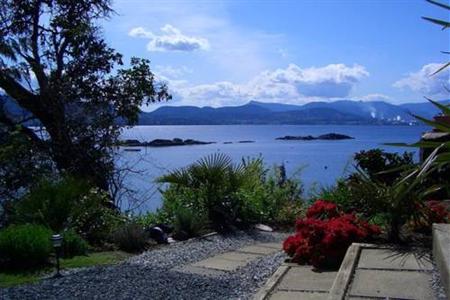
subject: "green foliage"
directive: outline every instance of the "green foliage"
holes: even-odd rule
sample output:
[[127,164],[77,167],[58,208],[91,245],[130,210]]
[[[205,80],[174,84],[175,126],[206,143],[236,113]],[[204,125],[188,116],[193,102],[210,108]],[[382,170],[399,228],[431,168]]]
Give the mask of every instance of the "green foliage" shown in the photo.
[[405,152],[401,155],[396,153],[392,153],[386,152],[381,149],[372,149],[367,151],[361,151],[355,154],[354,158],[357,166],[362,170],[373,180],[382,182],[388,184],[390,184],[398,178],[404,170],[409,168],[414,165],[412,152]]
[[167,215],[169,220],[174,221],[178,211],[186,209],[195,210],[196,214],[205,218],[215,230],[222,231],[229,230],[236,226],[246,226],[250,224],[259,222],[276,223],[279,211],[286,203],[300,201],[301,185],[296,181],[285,178],[285,171],[283,167],[277,169],[270,174],[265,168],[262,159],[245,159],[239,164],[233,164],[230,158],[222,154],[215,154],[204,158],[186,168],[174,171],[160,178],[158,182],[169,183],[168,187],[163,193],[163,210]]
[[116,230],[113,234],[113,240],[118,247],[122,250],[128,252],[139,252],[143,250],[147,247],[148,237],[147,233],[145,231],[142,226],[136,223],[128,223],[124,225],[116,229]]
[[78,235],[74,230],[70,229],[69,229],[62,234],[63,238],[62,249],[62,254],[64,258],[70,258],[76,256],[82,255],[86,255],[88,250],[88,246],[87,242]]
[[61,232],[68,227],[74,206],[80,201],[81,197],[85,194],[89,187],[86,183],[70,178],[64,178],[58,181],[43,180],[30,190],[30,192],[21,199],[15,206],[15,222],[19,222],[23,223],[27,222],[44,225],[56,232]]
[[105,192],[97,188],[92,188],[83,196],[81,198],[79,202],[73,206],[73,213],[71,217],[70,228],[74,228],[77,232],[91,244],[101,244],[105,241],[109,240],[111,235],[115,229],[124,224],[126,220],[125,217],[120,214],[120,212],[110,207],[110,202],[109,195]]
[[142,215],[135,216],[133,219],[134,222],[139,224],[145,228],[148,228],[157,224],[167,224],[173,222],[173,219],[170,219],[170,217],[167,211],[163,209],[158,209],[157,211],[153,212],[148,212]]
[[178,240],[183,240],[201,235],[205,231],[206,223],[205,216],[198,213],[192,209],[185,208],[180,206],[175,212],[174,221],[174,238]]
[[[62,269],[79,268],[100,265],[108,265],[120,262],[130,256],[130,254],[120,251],[108,251],[104,252],[98,252],[90,253],[89,255],[77,256],[70,258],[61,258],[60,264]],[[0,288],[6,288],[23,284],[27,284],[39,281],[41,279],[46,276],[51,272],[54,272],[54,266],[44,267],[43,268],[28,270],[0,270]]]
[[[360,176],[357,185],[353,189],[360,192],[363,191],[366,196],[365,202],[360,204],[368,208],[370,212],[369,216],[383,217],[387,221],[388,231],[388,236],[391,241],[401,241],[401,228],[409,221],[416,222],[424,218],[424,210],[422,208],[429,195],[440,188],[436,186],[423,185],[425,181],[435,169],[434,163],[437,157],[438,147],[422,164],[415,167],[402,177],[398,178],[390,185],[377,181],[372,180],[367,174],[360,170],[359,173]],[[369,202],[369,195],[372,196]]]
[[292,227],[296,220],[304,215],[305,211],[304,212],[305,207],[304,202],[300,200],[296,200],[298,201],[293,201],[284,203],[278,210],[275,216],[274,215],[273,223],[279,226],[288,227]]
[[52,245],[50,239],[52,232],[48,229],[42,226],[36,225],[26,224],[24,225],[13,225],[0,231],[0,260],[6,265],[11,267],[32,268],[46,263],[52,251]]
[[324,187],[320,187],[319,190],[312,191],[311,198],[314,202],[317,199],[321,199],[326,200],[332,202],[336,204],[340,207],[346,212],[350,212],[356,210],[360,211],[365,208],[361,205],[363,204],[365,199],[364,193],[359,189],[356,191],[360,191],[359,195],[354,195],[348,181],[344,179],[339,179],[334,186]]
[[[6,130],[0,125],[0,205],[4,205],[7,210],[8,203],[21,197],[25,191],[29,189],[32,184],[41,178],[50,174],[52,170],[51,160],[38,149],[33,144],[25,135],[18,130]],[[0,96],[0,117],[2,113],[1,94]]]
[[112,231],[121,221],[119,213],[108,207],[109,202],[109,198],[106,193],[95,188],[91,188],[87,183],[68,177],[66,177],[58,181],[53,181],[45,180],[41,182],[20,200],[16,203],[13,217],[13,221],[17,223],[31,223],[40,224],[50,228],[55,232],[62,232],[68,228],[72,228],[90,242],[94,243],[99,243],[107,239]]
[[[165,83],[157,83],[146,59],[131,58],[128,68],[123,68],[122,55],[109,47],[102,35],[101,24],[103,19],[108,18],[112,12],[110,0],[46,1],[26,1],[2,0],[0,10],[0,88],[21,108],[26,109],[32,118],[46,128],[47,136],[45,140],[40,139],[32,130],[27,130],[22,117],[16,118],[10,114],[1,115],[0,122],[10,130],[17,127],[37,146],[49,156],[59,171],[64,171],[77,178],[85,178],[101,189],[106,190],[113,174],[114,164],[111,148],[117,141],[121,128],[117,121],[133,125],[137,120],[141,105],[171,99]],[[37,77],[32,84],[23,84],[31,81],[31,72]]]

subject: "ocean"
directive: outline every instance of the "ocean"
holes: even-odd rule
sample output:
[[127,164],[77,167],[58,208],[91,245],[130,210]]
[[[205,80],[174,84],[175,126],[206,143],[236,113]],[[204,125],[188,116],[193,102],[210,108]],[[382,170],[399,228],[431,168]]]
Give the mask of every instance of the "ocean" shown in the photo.
[[[126,169],[121,179],[124,185],[135,192],[124,194],[120,205],[124,211],[139,213],[156,210],[161,204],[160,186],[154,183],[157,177],[176,168],[184,167],[207,155],[215,153],[223,153],[231,157],[236,163],[247,157],[262,157],[267,167],[284,164],[288,175],[297,177],[303,184],[306,192],[321,186],[330,186],[339,178],[344,176],[352,170],[353,164],[352,157],[355,152],[375,148],[382,148],[391,152],[414,151],[414,148],[402,148],[383,145],[384,143],[401,142],[411,143],[417,141],[427,128],[423,126],[399,126],[325,125],[222,125],[218,126],[208,125],[203,126],[193,125],[191,126],[137,126],[123,130],[121,139],[136,139],[142,141],[150,141],[154,139],[171,139],[176,138],[197,140],[216,143],[207,145],[201,145],[148,148],[143,147],[138,151],[129,151],[121,147],[117,152],[116,164],[119,168]],[[351,140],[324,140],[296,141],[276,140],[276,138],[288,135],[319,135],[327,133],[338,133],[355,137]],[[239,141],[254,141],[251,143],[239,143]]]

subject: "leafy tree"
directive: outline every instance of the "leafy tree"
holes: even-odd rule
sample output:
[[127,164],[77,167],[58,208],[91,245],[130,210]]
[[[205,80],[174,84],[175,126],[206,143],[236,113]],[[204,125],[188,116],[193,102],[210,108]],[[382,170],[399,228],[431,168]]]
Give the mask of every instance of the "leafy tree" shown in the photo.
[[[102,35],[99,20],[110,17],[112,12],[110,0],[2,0],[0,4],[0,86],[17,105],[30,114],[24,118],[14,118],[4,108],[0,114],[0,124],[10,131],[15,130],[24,135],[35,147],[48,154],[58,170],[66,172],[75,177],[87,179],[100,188],[106,190],[114,167],[111,149],[120,134],[120,124],[133,124],[137,121],[140,105],[170,99],[166,86],[155,82],[155,78],[149,67],[149,60],[132,58],[128,69],[123,67],[122,55],[107,45]],[[45,128],[46,138],[41,138],[31,129],[23,124],[33,119]]]

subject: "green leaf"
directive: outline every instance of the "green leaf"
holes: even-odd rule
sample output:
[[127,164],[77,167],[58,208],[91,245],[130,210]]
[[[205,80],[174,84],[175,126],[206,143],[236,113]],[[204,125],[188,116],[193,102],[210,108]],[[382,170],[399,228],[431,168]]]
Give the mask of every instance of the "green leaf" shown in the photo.
[[422,17],[423,19],[433,23],[439,25],[443,26],[443,29],[445,29],[449,27],[450,27],[450,22],[447,22],[442,20],[426,17]]
[[437,6],[450,10],[450,6],[440,2],[433,0],[425,0],[428,2]]
[[447,63],[443,65],[436,71],[431,74],[431,76],[432,76],[442,71],[446,68],[450,66],[450,62],[447,62]]
[[450,107],[448,105],[444,105],[440,103],[429,98],[425,97],[425,98],[437,107],[446,115],[450,115]]
[[431,126],[444,132],[450,132],[450,126],[443,123],[441,123],[434,121],[429,120],[419,116],[414,115],[414,117],[418,119],[426,124],[430,125]]

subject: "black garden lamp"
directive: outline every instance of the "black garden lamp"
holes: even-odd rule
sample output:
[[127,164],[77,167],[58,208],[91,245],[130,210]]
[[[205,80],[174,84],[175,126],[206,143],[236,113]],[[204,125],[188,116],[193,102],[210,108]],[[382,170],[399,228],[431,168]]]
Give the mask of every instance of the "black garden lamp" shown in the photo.
[[54,247],[56,256],[56,273],[54,276],[54,278],[62,277],[61,273],[60,272],[60,265],[59,260],[60,252],[62,245],[63,238],[62,235],[58,234],[54,234],[56,235],[52,235],[51,239],[53,247]]

